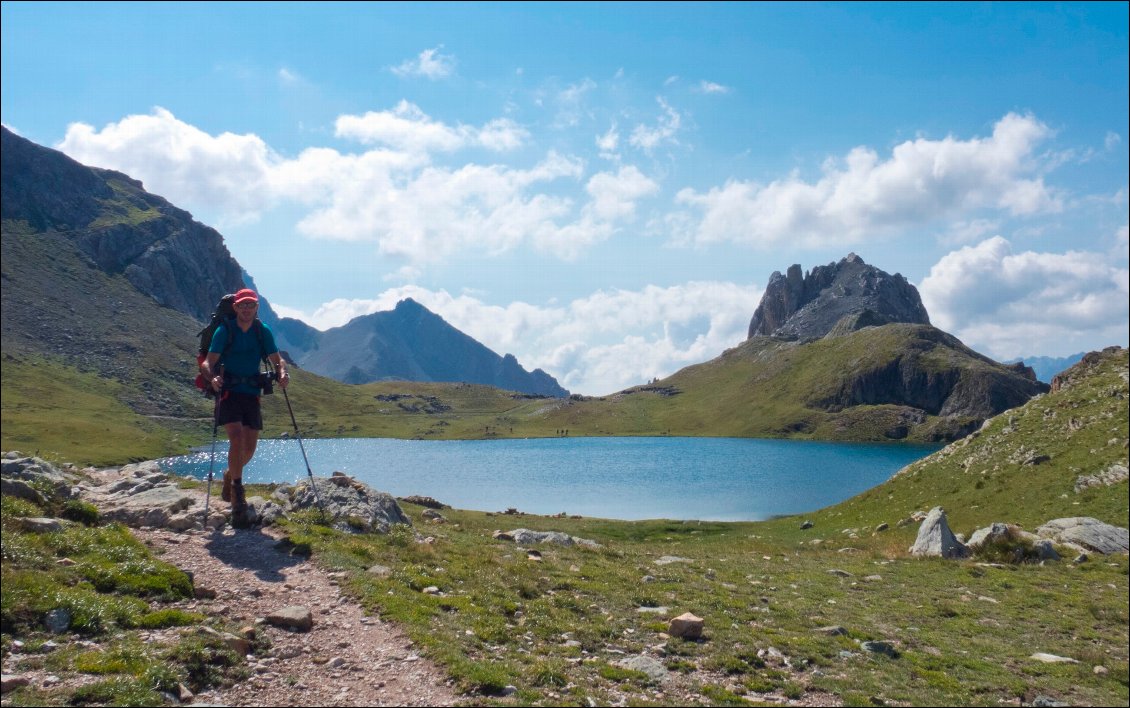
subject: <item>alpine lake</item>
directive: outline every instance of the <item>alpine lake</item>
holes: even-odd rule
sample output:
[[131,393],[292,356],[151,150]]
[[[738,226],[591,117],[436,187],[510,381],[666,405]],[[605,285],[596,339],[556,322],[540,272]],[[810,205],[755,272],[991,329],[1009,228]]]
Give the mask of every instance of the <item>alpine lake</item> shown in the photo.
[[[243,470],[245,483],[297,483],[312,475],[326,478],[337,470],[392,496],[426,495],[455,508],[496,512],[511,509],[541,515],[564,514],[623,520],[661,519],[719,521],[753,521],[814,511],[844,500],[884,482],[904,466],[936,451],[942,446],[893,443],[851,443],[733,438],[631,437],[429,441],[360,438],[261,440],[253,461]],[[210,468],[218,481],[226,464],[227,442],[217,441],[213,460],[212,445],[185,456],[161,459],[162,466],[172,473],[206,479]]]

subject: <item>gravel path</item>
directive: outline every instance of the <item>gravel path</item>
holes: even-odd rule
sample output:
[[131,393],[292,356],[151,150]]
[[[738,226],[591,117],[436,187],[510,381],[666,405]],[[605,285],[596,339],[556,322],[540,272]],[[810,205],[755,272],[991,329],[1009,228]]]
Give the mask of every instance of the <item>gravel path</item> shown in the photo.
[[[443,671],[417,654],[411,641],[396,627],[375,617],[366,617],[362,609],[340,593],[337,578],[304,559],[284,553],[275,547],[278,539],[270,530],[224,530],[177,533],[163,530],[133,529],[133,533],[163,560],[193,574],[197,588],[216,597],[196,600],[186,607],[195,611],[218,615],[240,626],[255,626],[270,639],[269,655],[248,660],[254,676],[233,687],[202,692],[195,697],[197,702],[235,706],[378,706],[453,705],[458,699]],[[289,605],[307,607],[313,615],[313,627],[307,632],[280,628],[255,621]]]

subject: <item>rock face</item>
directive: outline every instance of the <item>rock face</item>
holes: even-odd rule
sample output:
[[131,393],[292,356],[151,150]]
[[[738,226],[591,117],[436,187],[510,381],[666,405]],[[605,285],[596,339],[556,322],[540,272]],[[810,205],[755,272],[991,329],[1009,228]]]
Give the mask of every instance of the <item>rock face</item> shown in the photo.
[[110,274],[121,274],[138,290],[152,297],[158,303],[201,320],[210,316],[221,295],[243,287],[242,271],[215,230],[195,221],[189,213],[177,208],[163,198],[145,191],[142,184],[122,173],[82,165],[62,153],[33,143],[1,127],[3,161],[0,177],[0,211],[4,220],[25,222],[31,231],[64,233],[96,266]]
[[807,275],[803,275],[799,264],[792,265],[783,276],[779,271],[772,274],[762,299],[750,322],[748,337],[773,336],[791,339],[814,339],[833,333],[845,333],[865,327],[899,322],[929,325],[929,318],[915,287],[899,274],[891,275],[866,263],[853,252],[838,263],[815,267]]

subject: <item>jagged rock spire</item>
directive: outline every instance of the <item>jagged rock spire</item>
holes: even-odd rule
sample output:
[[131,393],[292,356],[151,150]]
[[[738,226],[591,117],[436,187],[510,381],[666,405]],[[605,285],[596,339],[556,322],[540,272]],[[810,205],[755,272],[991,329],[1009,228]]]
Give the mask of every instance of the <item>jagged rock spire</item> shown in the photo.
[[835,328],[850,331],[866,326],[899,322],[930,324],[928,315],[915,287],[899,274],[891,275],[867,263],[855,253],[851,253],[839,262],[813,268],[807,275],[803,275],[800,264],[790,266],[785,275],[774,272],[749,326],[748,337],[776,336],[794,339],[822,338]]

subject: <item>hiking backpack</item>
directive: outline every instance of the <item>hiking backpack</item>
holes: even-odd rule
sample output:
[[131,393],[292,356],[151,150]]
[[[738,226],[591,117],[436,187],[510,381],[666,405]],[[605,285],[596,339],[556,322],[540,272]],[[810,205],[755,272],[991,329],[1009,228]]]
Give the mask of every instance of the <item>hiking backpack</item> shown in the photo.
[[[203,374],[199,369],[206,359],[215,332],[221,324],[227,324],[228,339],[221,353],[221,361],[233,343],[236,312],[234,308],[235,294],[226,294],[220,300],[209,322],[198,334],[200,340],[197,357],[198,371],[195,381],[195,386],[203,392],[205,396],[211,397],[215,394],[210,384],[204,380]],[[256,317],[251,328],[255,331],[259,343],[261,359],[269,366],[269,361],[263,338],[261,321]]]

